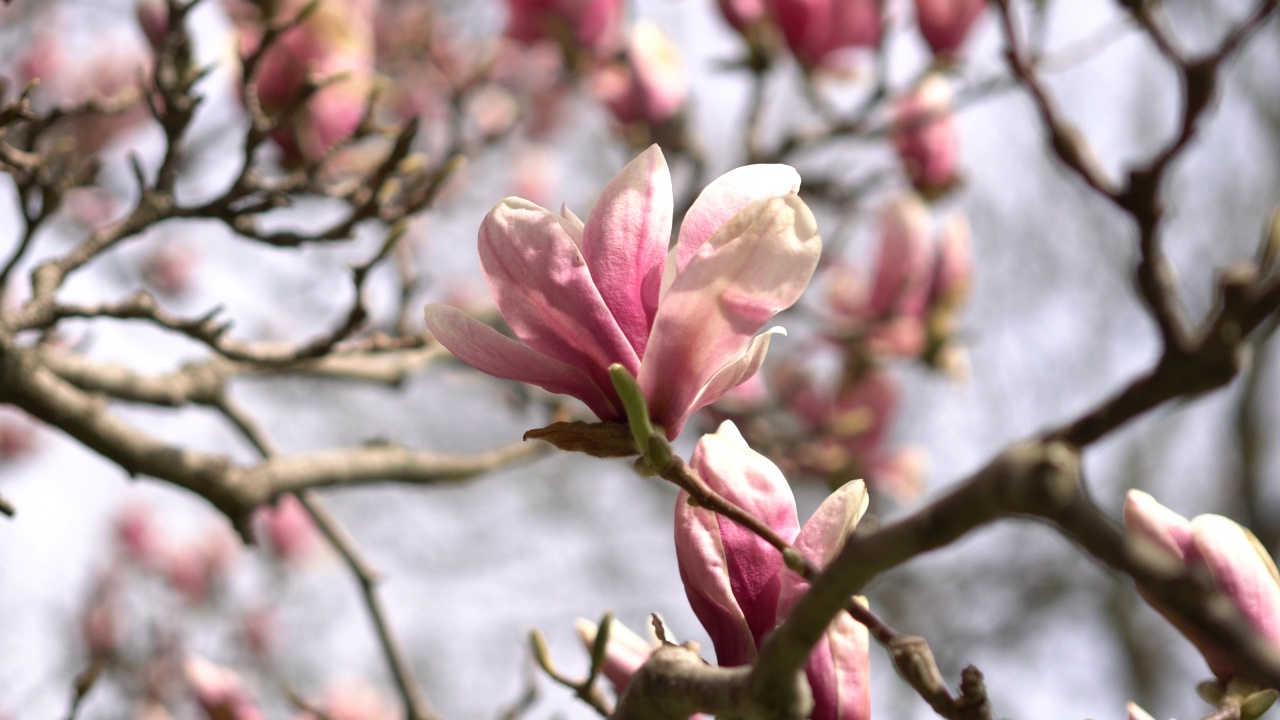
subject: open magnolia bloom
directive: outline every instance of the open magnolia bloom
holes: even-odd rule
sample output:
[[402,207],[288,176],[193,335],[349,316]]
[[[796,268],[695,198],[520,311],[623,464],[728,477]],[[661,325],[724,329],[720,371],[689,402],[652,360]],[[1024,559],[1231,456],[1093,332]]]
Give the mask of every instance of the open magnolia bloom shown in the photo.
[[775,314],[797,302],[815,270],[822,245],[813,215],[797,194],[800,176],[788,165],[743,166],[720,177],[702,192],[683,219],[678,243],[668,256],[673,210],[671,179],[664,157],[655,144],[630,163],[608,183],[585,223],[565,207],[558,216],[520,197],[503,199],[486,217],[479,231],[479,253],[486,280],[501,314],[522,344],[451,307],[432,304],[425,308],[426,323],[435,337],[459,359],[490,375],[525,382],[582,400],[602,421],[625,422],[625,411],[609,376],[609,365],[619,363],[637,379],[654,420],[674,439],[690,415],[753,375],[761,365],[774,329],[755,335]]
[[[754,661],[759,645],[785,618],[809,586],[802,577],[786,568],[780,552],[750,531],[709,510],[691,505],[687,493],[682,492],[676,508],[675,537],[678,565],[691,606],[711,638],[720,666],[740,666]],[[868,498],[862,481],[849,482],[829,496],[801,528],[789,483],[773,463],[750,448],[732,422],[725,421],[716,433],[702,437],[690,462],[709,486],[777,532],[809,561],[822,569],[838,553],[866,510]],[[813,720],[864,720],[870,717],[869,680],[869,640],[866,628],[841,612],[811,653],[804,670],[814,697]]]
[[[1215,587],[1227,597],[1261,636],[1273,643],[1280,643],[1280,574],[1270,556],[1251,532],[1224,516],[1207,514],[1188,520],[1162,505],[1147,493],[1130,489],[1124,509],[1124,523],[1128,534],[1187,564],[1207,570]],[[1190,629],[1184,621],[1153,603],[1200,651],[1215,676],[1225,685],[1237,674],[1231,662],[1210,639]]]

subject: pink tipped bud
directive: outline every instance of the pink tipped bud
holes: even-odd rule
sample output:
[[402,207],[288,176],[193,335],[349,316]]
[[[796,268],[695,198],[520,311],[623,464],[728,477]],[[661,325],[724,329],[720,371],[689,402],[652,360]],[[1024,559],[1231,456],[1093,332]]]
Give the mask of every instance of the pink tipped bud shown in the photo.
[[161,46],[169,28],[169,21],[167,3],[163,0],[139,0],[136,9],[136,17],[139,26],[151,47],[157,49]]
[[286,560],[295,560],[303,557],[317,547],[319,536],[312,518],[295,495],[287,495],[280,498],[274,507],[265,506],[257,510],[255,514],[268,542],[277,556]]
[[187,657],[184,668],[187,681],[194,693],[197,701],[210,720],[264,720],[264,716],[248,694],[239,675],[230,669],[216,665],[195,655]]
[[36,427],[30,418],[24,414],[16,412],[7,412],[0,415],[0,461],[11,462],[27,457],[35,450],[38,440]]
[[915,0],[918,26],[923,37],[936,56],[953,57],[969,35],[972,28],[981,15],[986,5],[985,0]]
[[597,90],[617,119],[624,124],[643,122],[653,126],[671,119],[681,109],[687,94],[687,84],[678,48],[656,24],[640,20],[633,28],[629,40],[626,67],[606,69],[599,77]]
[[779,26],[788,45],[800,63],[810,69],[828,62],[833,54],[842,49],[857,47],[876,47],[880,44],[882,27],[877,0],[771,0],[772,15]]
[[162,295],[171,298],[181,298],[190,292],[194,284],[197,259],[195,254],[189,247],[170,242],[158,246],[144,261],[141,273],[144,281]]
[[[1189,568],[1206,570],[1217,589],[1230,600],[1262,637],[1274,644],[1280,644],[1280,575],[1272,559],[1251,532],[1229,519],[1218,515],[1200,515],[1189,521],[1160,504],[1148,494],[1131,489],[1124,510],[1124,521],[1127,533],[1139,541],[1147,552],[1158,552],[1171,559],[1182,560]],[[1235,667],[1213,641],[1192,628],[1178,616],[1153,603],[1154,607],[1163,614],[1198,648],[1216,677],[1225,685],[1238,674]]]
[[958,135],[952,110],[953,92],[945,79],[935,74],[925,78],[918,87],[897,102],[891,136],[906,173],[916,188],[927,195],[939,194],[949,188],[957,179],[958,157]]
[[117,541],[126,558],[132,561],[147,565],[154,561],[159,547],[152,515],[149,508],[141,504],[126,506],[115,518],[115,533]]
[[549,39],[584,50],[587,54],[599,57],[606,55],[616,46],[623,9],[622,0],[508,0],[509,18],[506,35],[525,44]]

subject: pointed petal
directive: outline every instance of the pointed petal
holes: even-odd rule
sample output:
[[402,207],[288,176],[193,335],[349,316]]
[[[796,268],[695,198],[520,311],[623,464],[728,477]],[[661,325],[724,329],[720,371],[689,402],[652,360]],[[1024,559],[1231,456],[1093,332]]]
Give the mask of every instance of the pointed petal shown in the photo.
[[795,542],[795,547],[804,557],[824,568],[841,549],[849,536],[853,533],[859,521],[867,510],[869,499],[864,482],[859,479],[845,484],[827,497],[802,528]]
[[573,223],[523,199],[509,198],[498,204],[486,217],[479,232],[479,254],[488,285],[502,315],[518,337],[536,351],[586,372],[599,387],[611,387],[607,369],[611,363],[620,363],[635,373],[640,359],[605,304],[573,239]]
[[[616,618],[609,624],[609,634],[602,671],[619,695],[623,694],[632,676],[648,659],[655,648]],[[598,630],[597,624],[580,618],[575,624],[580,637],[589,653],[593,650]]]
[[682,491],[677,501],[675,521],[675,544],[679,571],[690,605],[712,641],[716,651],[717,663],[723,666],[738,666],[750,663],[755,657],[755,640],[734,594],[729,579],[725,548],[721,541],[718,518],[712,512],[690,505],[688,493]]
[[654,419],[668,429],[680,425],[704,387],[723,368],[741,357],[749,349],[754,335],[773,315],[797,302],[816,266],[822,246],[812,213],[796,195],[757,201],[725,223],[702,247],[670,286],[660,306],[638,378]]
[[1230,519],[1217,515],[1200,515],[1192,520],[1191,527],[1196,553],[1209,570],[1215,584],[1240,610],[1245,617],[1265,637],[1274,643],[1280,641],[1280,587],[1272,574],[1273,563],[1252,537],[1251,533]]
[[[869,634],[866,627],[857,622],[847,613],[841,612],[828,627],[824,636],[814,648],[806,665],[806,675],[814,696],[814,707],[811,720],[870,720],[869,653]],[[864,604],[865,598],[854,598]]]
[[592,278],[621,330],[630,340],[637,356],[642,356],[658,303],[664,265],[671,234],[673,206],[671,178],[665,159],[657,145],[653,145],[613,177],[601,194],[583,229],[583,254]]
[[755,201],[796,193],[800,186],[800,175],[790,166],[774,164],[757,164],[737,168],[719,177],[703,190],[685,215],[680,228],[679,242],[676,249],[676,268],[681,272],[702,244],[706,243],[726,221]]
[[426,324],[436,339],[462,361],[481,371],[494,376],[536,385],[554,393],[570,395],[581,400],[602,420],[611,421],[623,419],[619,403],[614,402],[611,385],[608,395],[583,372],[569,365],[551,358],[507,337],[451,306],[432,304],[425,307]]
[[[709,486],[728,500],[767,525],[790,542],[799,531],[794,498],[787,480],[773,463],[747,446],[731,422],[725,422],[716,434],[705,435],[695,449],[690,463]],[[778,577],[784,567],[781,555],[776,549],[750,531],[723,517],[699,509],[715,518],[725,557],[725,567],[734,597],[757,644],[773,629],[776,623],[779,586]]]
[[772,336],[776,334],[786,335],[786,330],[778,325],[751,339],[750,345],[739,357],[723,367],[703,386],[683,415],[671,421],[666,431],[670,438],[676,437],[693,412],[720,399],[729,391],[756,375],[766,356]]
[[1131,536],[1140,537],[1154,544],[1179,559],[1185,559],[1192,546],[1191,524],[1188,520],[1162,505],[1147,493],[1136,490],[1129,490],[1122,516],[1127,533]]

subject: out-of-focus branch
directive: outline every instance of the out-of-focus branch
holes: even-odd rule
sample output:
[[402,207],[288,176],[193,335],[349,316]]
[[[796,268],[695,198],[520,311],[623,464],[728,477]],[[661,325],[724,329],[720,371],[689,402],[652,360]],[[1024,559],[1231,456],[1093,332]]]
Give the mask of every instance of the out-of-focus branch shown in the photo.
[[1136,287],[1159,329],[1165,347],[1178,352],[1186,351],[1194,339],[1184,312],[1172,268],[1161,246],[1161,224],[1164,212],[1161,195],[1170,165],[1191,143],[1206,111],[1217,97],[1220,74],[1227,61],[1243,47],[1250,36],[1276,12],[1277,0],[1261,0],[1241,23],[1231,30],[1214,51],[1194,59],[1182,53],[1153,16],[1153,7],[1148,3],[1124,2],[1158,50],[1178,70],[1182,91],[1181,119],[1178,133],[1148,162],[1130,170],[1123,184],[1105,176],[1084,136],[1062,116],[1023,49],[1016,26],[1011,0],[997,0],[1009,68],[1031,95],[1056,157],[1095,191],[1131,216],[1138,227],[1138,246],[1141,256],[1135,274]]
[[861,602],[854,601],[847,604],[846,611],[857,621],[866,627],[873,639],[888,651],[898,673],[939,716],[951,720],[993,720],[992,708],[987,697],[982,673],[975,666],[967,666],[962,672],[961,695],[957,697],[953,695],[938,667],[932,651],[923,637],[902,635],[892,628]]
[[[239,466],[223,455],[196,451],[162,441],[123,420],[111,410],[104,396],[78,388],[41,362],[40,352],[0,338],[0,401],[9,403],[71,436],[132,475],[145,475],[166,481],[193,492],[214,504],[243,531],[250,511],[282,494],[316,487],[394,481],[421,484],[458,481],[543,452],[541,444],[517,444],[474,455],[456,455],[408,449],[392,445],[375,445],[292,456],[274,457],[252,466]],[[219,398],[201,398],[212,403]]]
[[[402,699],[409,720],[439,720],[440,716],[431,705],[417,682],[399,639],[391,628],[376,588],[381,576],[364,557],[351,535],[329,509],[318,494],[310,490],[297,492],[296,497],[312,518],[321,532],[344,560],[359,584],[362,597],[373,623],[390,670]],[[265,432],[242,407],[224,399],[219,404],[219,408],[255,448],[265,462],[276,456],[275,445]]]

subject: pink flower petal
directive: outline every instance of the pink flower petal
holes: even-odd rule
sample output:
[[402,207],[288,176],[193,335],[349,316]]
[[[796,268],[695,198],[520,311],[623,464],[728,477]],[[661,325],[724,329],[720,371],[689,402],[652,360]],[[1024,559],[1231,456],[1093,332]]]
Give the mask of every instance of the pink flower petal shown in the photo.
[[794,544],[803,556],[820,567],[825,567],[844,545],[868,507],[869,499],[864,481],[854,480],[843,485],[827,497],[802,528]]
[[497,205],[486,218],[479,232],[479,254],[488,285],[502,315],[518,337],[536,351],[588,373],[599,387],[611,387],[607,367],[618,362],[635,374],[640,366],[638,355],[608,309],[573,238],[573,223],[520,198],[508,198]]
[[679,434],[688,418],[695,411],[717,401],[727,393],[755,376],[765,359],[772,337],[777,334],[786,335],[786,330],[781,327],[774,327],[752,339],[747,349],[737,358],[716,372],[698,393],[683,414],[671,420],[667,426],[667,435],[673,438]]
[[1209,570],[1216,586],[1239,608],[1242,613],[1261,634],[1274,643],[1280,643],[1280,587],[1274,575],[1274,564],[1247,530],[1229,519],[1218,515],[1199,515],[1190,522],[1196,554]]
[[1192,539],[1191,524],[1188,520],[1162,505],[1147,493],[1136,490],[1129,490],[1123,513],[1124,525],[1128,533],[1146,539],[1179,559],[1185,559],[1193,544]]
[[607,394],[583,372],[574,367],[551,358],[505,336],[454,307],[432,303],[425,308],[426,324],[436,339],[462,361],[481,371],[494,376],[536,385],[553,393],[566,394],[580,399],[600,418],[607,421],[623,419],[619,403],[614,403],[611,385]]
[[705,242],[668,289],[659,308],[638,378],[654,419],[669,430],[679,425],[704,387],[723,368],[741,357],[751,344],[753,335],[776,313],[792,305],[803,292],[817,264],[821,243],[812,213],[796,195],[756,201],[721,226],[709,241]]
[[658,146],[653,145],[616,174],[604,189],[583,230],[582,253],[593,281],[624,335],[629,339],[637,357],[643,355],[658,303],[664,265],[671,234],[673,206],[670,171]]
[[719,521],[713,512],[690,505],[688,493],[682,491],[677,501],[675,521],[675,545],[680,576],[692,609],[711,638],[716,651],[717,662],[725,667],[749,664],[756,655],[755,640],[730,584],[725,549],[721,540]]
[[[726,421],[715,434],[705,435],[695,449],[690,463],[712,489],[790,541],[799,531],[793,494],[785,477],[771,461],[748,447],[733,424]],[[724,517],[715,515],[725,555],[725,567],[734,596],[758,645],[776,624],[779,586],[777,577],[784,569],[781,553],[753,532]],[[710,510],[699,509],[695,512],[712,514]]]
[[676,253],[676,272],[682,272],[699,248],[710,239],[725,222],[752,203],[759,200],[796,193],[800,186],[800,176],[791,166],[772,164],[755,164],[734,169],[716,179],[701,192],[682,221]]

